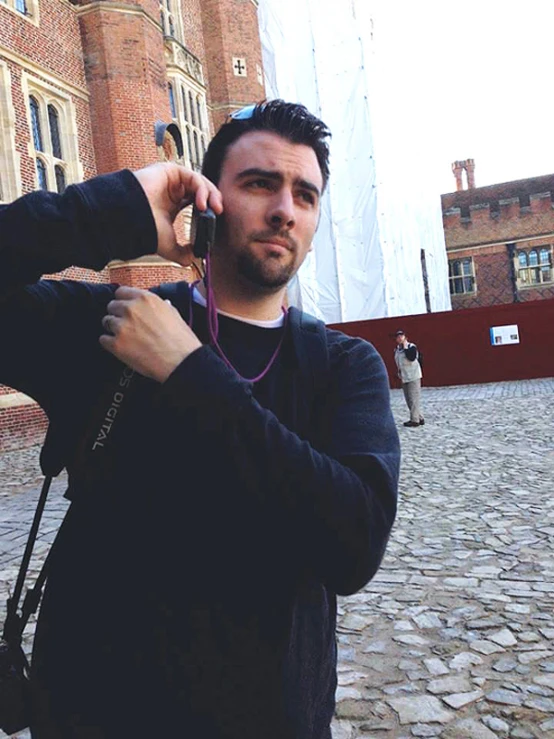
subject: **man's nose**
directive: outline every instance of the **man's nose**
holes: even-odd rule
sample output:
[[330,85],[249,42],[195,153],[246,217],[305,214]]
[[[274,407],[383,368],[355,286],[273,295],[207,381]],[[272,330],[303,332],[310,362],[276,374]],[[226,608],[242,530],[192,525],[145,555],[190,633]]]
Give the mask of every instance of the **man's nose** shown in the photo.
[[272,200],[267,215],[267,219],[271,226],[281,228],[285,227],[291,229],[295,223],[295,219],[294,200],[291,192],[284,190],[280,190]]

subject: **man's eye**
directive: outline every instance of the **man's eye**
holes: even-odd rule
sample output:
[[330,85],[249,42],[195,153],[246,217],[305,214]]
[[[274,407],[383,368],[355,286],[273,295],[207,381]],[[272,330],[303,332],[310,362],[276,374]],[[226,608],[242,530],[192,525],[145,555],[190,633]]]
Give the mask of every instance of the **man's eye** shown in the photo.
[[305,202],[311,205],[315,204],[315,198],[312,192],[307,191],[305,192],[300,193],[301,199]]
[[271,185],[272,184],[268,181],[270,180],[262,179],[259,179],[249,182],[249,186],[254,188],[255,189],[269,189]]

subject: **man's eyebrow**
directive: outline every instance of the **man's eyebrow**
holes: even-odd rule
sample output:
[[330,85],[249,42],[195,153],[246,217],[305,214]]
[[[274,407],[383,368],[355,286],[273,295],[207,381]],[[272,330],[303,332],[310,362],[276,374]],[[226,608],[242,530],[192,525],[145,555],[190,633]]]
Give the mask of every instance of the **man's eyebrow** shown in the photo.
[[283,177],[279,172],[271,170],[265,170],[261,168],[252,167],[239,172],[236,177],[237,179],[241,179],[252,176],[259,176],[270,179],[274,180],[278,180],[282,181]]
[[304,189],[308,190],[312,192],[319,198],[321,194],[319,188],[314,184],[309,181],[302,179],[298,179],[295,183]]
[[[277,171],[253,167],[240,171],[235,178],[242,179],[252,176],[260,176],[275,181],[283,182],[283,176]],[[307,180],[299,178],[294,181],[294,184],[312,192],[319,198],[321,194],[319,188],[313,183]]]

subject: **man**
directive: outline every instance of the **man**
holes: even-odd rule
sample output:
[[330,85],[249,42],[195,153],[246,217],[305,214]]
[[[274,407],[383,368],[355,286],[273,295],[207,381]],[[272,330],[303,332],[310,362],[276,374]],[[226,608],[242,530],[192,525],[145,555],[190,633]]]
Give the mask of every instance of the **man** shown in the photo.
[[[328,176],[327,128],[303,107],[274,100],[236,113],[209,144],[203,176],[168,165],[108,175],[71,188],[62,196],[31,194],[0,215],[0,231],[21,224],[23,236],[2,241],[0,269],[6,289],[72,264],[99,269],[115,257],[127,259],[156,250],[163,256],[184,260],[167,225],[181,207],[194,201],[201,211],[209,205],[220,215],[207,284],[199,285],[184,302],[189,327],[175,307],[152,291],[104,285],[47,281],[6,293],[0,319],[4,344],[0,380],[33,395],[48,411],[56,442],[53,450],[67,462],[71,506],[54,550],[36,634],[32,668],[36,697],[33,738],[190,737],[197,739],[329,739],[336,683],[336,595],[355,593],[374,575],[382,558],[396,511],[399,445],[389,405],[387,377],[381,359],[368,343],[325,329],[329,362],[321,392],[303,372],[294,343],[294,325],[282,311],[285,288],[310,249]],[[88,441],[105,455],[98,464],[82,442],[99,407],[101,425]],[[45,239],[33,239],[38,218],[41,224]]]
[[396,340],[395,359],[405,398],[410,414],[410,420],[404,423],[404,427],[416,427],[424,425],[425,421],[421,411],[421,387],[422,371],[417,346],[407,340],[404,331],[399,329],[395,334]]

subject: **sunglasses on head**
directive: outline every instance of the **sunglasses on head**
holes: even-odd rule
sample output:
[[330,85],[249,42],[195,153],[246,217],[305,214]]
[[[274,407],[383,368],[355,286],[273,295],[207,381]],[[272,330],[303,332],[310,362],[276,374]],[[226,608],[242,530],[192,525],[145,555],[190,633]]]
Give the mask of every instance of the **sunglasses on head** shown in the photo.
[[233,120],[248,120],[252,117],[257,106],[256,104],[251,104],[233,112],[229,114],[229,118]]

